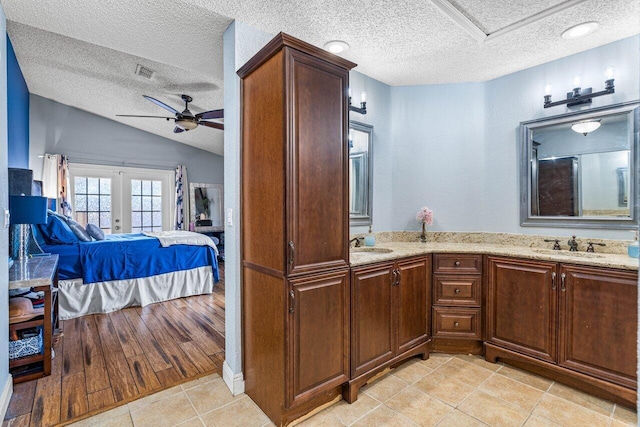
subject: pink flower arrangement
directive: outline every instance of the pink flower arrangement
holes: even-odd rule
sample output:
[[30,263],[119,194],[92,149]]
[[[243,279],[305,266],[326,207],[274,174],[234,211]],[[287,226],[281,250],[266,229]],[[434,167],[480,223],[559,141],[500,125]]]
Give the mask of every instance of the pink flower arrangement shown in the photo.
[[416,219],[427,225],[433,225],[433,211],[427,207],[423,206],[418,212],[416,216]]

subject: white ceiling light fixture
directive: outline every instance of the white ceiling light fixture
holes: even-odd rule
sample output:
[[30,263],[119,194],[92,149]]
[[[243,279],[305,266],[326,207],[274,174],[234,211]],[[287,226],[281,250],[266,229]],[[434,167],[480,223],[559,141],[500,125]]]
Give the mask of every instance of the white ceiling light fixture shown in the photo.
[[571,129],[578,133],[582,133],[585,137],[589,133],[594,131],[601,126],[600,120],[597,121],[587,121],[575,123],[571,125]]
[[343,53],[349,49],[351,47],[345,41],[339,40],[333,40],[328,42],[323,46],[325,50],[327,50],[332,53],[336,54],[340,54]]
[[569,28],[562,33],[562,38],[569,40],[579,38],[587,35],[595,31],[599,28],[600,24],[594,21],[582,23]]

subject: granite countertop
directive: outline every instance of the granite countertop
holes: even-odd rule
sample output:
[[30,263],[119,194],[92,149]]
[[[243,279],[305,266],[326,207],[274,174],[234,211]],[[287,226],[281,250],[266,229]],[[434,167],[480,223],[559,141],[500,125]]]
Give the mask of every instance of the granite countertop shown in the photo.
[[351,248],[350,259],[351,266],[356,266],[433,253],[465,253],[494,255],[566,263],[631,270],[638,270],[639,260],[626,255],[615,253],[604,253],[570,252],[566,250],[555,251],[551,249],[487,243],[467,243],[429,242],[425,243],[415,242],[378,242],[373,248],[390,249],[389,253],[369,252],[356,252],[367,248]]
[[49,256],[42,256],[30,258],[20,261],[17,259],[9,270],[9,289],[25,288],[32,287],[49,286],[52,282],[55,274],[58,261],[58,254],[53,254]]

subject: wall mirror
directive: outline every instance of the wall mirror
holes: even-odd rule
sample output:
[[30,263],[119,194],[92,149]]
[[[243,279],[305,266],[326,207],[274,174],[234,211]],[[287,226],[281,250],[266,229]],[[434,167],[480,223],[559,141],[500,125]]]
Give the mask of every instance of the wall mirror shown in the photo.
[[223,215],[223,185],[219,184],[190,183],[190,221],[194,223],[196,232],[204,232],[224,231]]
[[359,122],[351,121],[349,131],[349,185],[350,201],[349,205],[350,219],[350,225],[370,225],[372,222],[372,147],[373,127]]
[[[594,228],[631,229],[638,225],[638,102],[625,103],[520,123],[520,207],[521,225],[528,226]],[[574,125],[589,123],[594,130]]]

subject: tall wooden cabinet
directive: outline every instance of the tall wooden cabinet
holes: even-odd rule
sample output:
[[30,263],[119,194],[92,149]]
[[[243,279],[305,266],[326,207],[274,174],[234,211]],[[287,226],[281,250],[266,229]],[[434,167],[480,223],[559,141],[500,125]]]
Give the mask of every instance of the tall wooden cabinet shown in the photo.
[[285,425],[320,405],[339,397],[342,385],[349,380],[349,323],[350,319],[348,181],[348,72],[355,64],[282,33],[270,42],[240,69],[242,100],[242,236],[244,363],[246,392],[277,425]]
[[636,339],[638,319],[638,272],[549,262],[493,257],[488,258],[489,269],[487,303],[487,342],[485,346],[487,360],[503,359],[520,366],[531,368],[536,372],[552,376],[569,385],[623,404],[635,406],[637,385],[637,358]]

